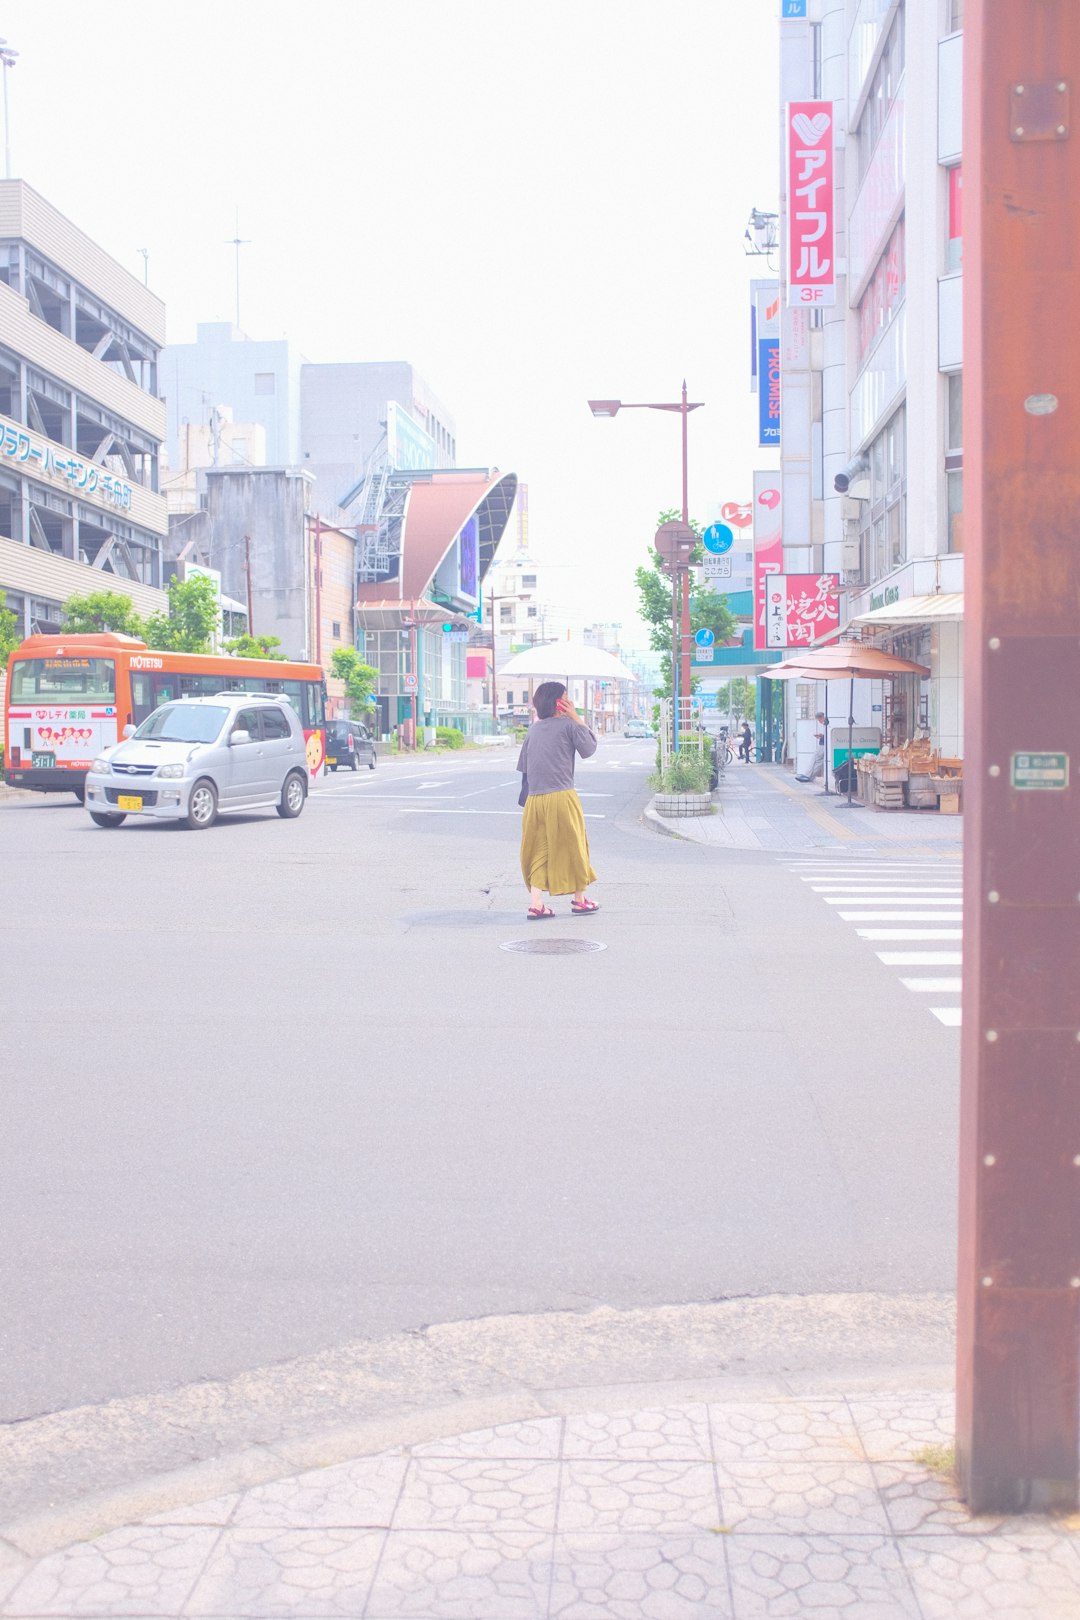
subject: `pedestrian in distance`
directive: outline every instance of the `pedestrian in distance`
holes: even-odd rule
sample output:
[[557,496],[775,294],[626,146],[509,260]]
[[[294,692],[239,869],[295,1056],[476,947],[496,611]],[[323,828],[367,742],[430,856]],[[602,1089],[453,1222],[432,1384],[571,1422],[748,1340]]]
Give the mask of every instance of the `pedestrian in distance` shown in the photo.
[[827,724],[825,715],[820,711],[815,714],[815,730],[814,734],[815,748],[815,755],[808,774],[796,777],[799,782],[812,782],[818,775],[823,773],[825,768],[826,740]]
[[563,683],[548,680],[535,689],[532,700],[536,716],[521,747],[516,769],[523,775],[519,802],[523,807],[520,859],[523,877],[530,892],[528,921],[544,920],[556,915],[543,897],[572,894],[571,914],[584,915],[601,909],[584,891],[597,878],[590,859],[583,809],[573,784],[576,757],[588,758],[596,752],[597,738],[576,710]]
[[748,720],[743,720],[739,746],[739,756],[746,764],[751,762],[752,732]]

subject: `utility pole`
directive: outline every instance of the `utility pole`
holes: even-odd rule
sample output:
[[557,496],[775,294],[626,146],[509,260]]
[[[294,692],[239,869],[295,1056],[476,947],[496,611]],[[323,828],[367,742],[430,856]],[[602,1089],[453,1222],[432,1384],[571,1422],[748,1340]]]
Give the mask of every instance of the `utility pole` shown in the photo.
[[1005,1513],[1077,1508],[1080,1401],[1080,794],[1080,647],[1075,616],[1080,590],[1080,326],[1060,315],[1080,302],[1074,199],[1080,192],[1080,128],[1070,118],[1070,97],[1080,89],[1080,9],[1075,0],[968,0],[964,36],[964,439],[966,704],[963,995],[957,1393],[957,1450],[961,1489],[972,1511]]
[[245,567],[247,598],[248,622],[248,634],[254,636],[252,597],[252,580],[250,546],[250,535],[245,534],[244,538],[245,554]]

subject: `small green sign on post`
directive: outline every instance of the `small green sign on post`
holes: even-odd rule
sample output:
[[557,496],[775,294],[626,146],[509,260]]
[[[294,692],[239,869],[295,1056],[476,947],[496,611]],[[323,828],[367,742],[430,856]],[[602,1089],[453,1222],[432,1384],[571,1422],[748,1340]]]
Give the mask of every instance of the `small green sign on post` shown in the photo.
[[1069,785],[1069,756],[1065,753],[1018,753],[1011,756],[1011,784],[1014,789],[1051,791],[1066,789]]

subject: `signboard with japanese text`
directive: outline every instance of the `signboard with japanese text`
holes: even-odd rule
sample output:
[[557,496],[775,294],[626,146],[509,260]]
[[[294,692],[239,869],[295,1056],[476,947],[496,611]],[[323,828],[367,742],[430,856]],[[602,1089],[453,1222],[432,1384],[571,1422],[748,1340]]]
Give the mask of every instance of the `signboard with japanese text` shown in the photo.
[[12,465],[26,475],[63,489],[67,494],[127,513],[131,512],[133,500],[133,485],[100,463],[82,458],[67,448],[31,432],[13,420],[0,416],[0,464]]
[[750,282],[751,302],[751,392],[757,392],[759,387],[758,366],[758,344],[760,339],[778,337],[780,333],[779,316],[781,301],[779,280],[756,278]]
[[833,103],[824,101],[800,101],[787,104],[785,122],[788,226],[787,237],[788,303],[794,306],[833,307],[836,300],[836,274],[834,232],[834,126]]
[[756,471],[753,476],[754,590],[754,649],[766,650],[765,630],[766,616],[765,586],[767,577],[781,572],[783,564],[782,525],[782,507],[779,472]]
[[803,20],[807,19],[807,0],[781,0],[781,21]]
[[702,572],[706,580],[721,579],[728,579],[732,577],[732,559],[730,555],[716,557],[706,557],[702,565]]
[[759,446],[780,449],[780,416],[781,400],[780,377],[780,345],[778,337],[759,339],[759,381],[758,392]]
[[766,647],[770,649],[808,648],[839,628],[839,576],[835,574],[774,574],[765,579],[766,611]]

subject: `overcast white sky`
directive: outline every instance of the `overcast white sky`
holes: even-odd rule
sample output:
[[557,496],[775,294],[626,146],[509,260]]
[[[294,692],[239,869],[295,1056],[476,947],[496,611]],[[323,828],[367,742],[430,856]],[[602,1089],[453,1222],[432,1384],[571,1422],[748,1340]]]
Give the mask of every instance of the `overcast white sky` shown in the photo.
[[723,500],[750,500],[752,467],[775,464],[758,449],[749,383],[748,280],[769,270],[741,250],[750,207],[776,208],[778,0],[235,0],[9,0],[0,10],[0,32],[21,55],[8,77],[13,169],[140,277],[147,247],[150,285],[166,302],[170,340],[191,340],[197,321],[233,319],[235,210],[242,237],[241,325],[254,338],[289,337],[311,361],[410,359],[457,418],[459,463],[513,469],[530,487],[532,553],[558,566],[549,577],[580,620],[622,620],[634,645],[632,573],[653,533],[658,509],[680,503],[679,418],[645,411],[596,422],[585,399],[676,400],[683,376],[706,408],[690,417],[690,510],[702,517]]

